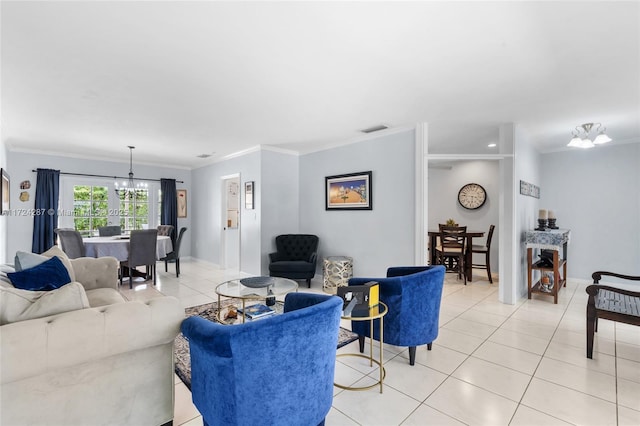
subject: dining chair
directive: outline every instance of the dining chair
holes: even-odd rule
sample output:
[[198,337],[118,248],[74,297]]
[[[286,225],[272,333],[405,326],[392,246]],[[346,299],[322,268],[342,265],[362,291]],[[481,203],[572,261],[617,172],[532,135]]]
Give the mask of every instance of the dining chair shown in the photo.
[[100,236],[113,236],[120,235],[122,234],[122,230],[120,226],[118,225],[113,225],[108,226],[98,227],[99,235]]
[[70,259],[73,259],[86,256],[86,250],[80,232],[70,228],[57,228],[53,230],[59,237],[61,248]]
[[465,286],[467,283],[467,279],[465,271],[466,239],[467,226],[448,226],[440,224],[440,243],[436,247],[436,263],[445,266],[446,272],[457,272],[459,280],[463,276]]
[[120,284],[122,285],[122,281],[124,273],[124,267],[128,268],[130,289],[132,288],[133,278],[133,269],[139,266],[145,266],[147,278],[150,271],[153,276],[153,285],[156,286],[156,261],[157,239],[157,229],[151,229],[149,230],[132,230],[130,234],[128,259],[121,262]]
[[158,225],[157,229],[158,233],[158,236],[171,236],[172,232],[173,232],[174,226],[172,225]]
[[492,238],[495,227],[494,225],[490,225],[489,230],[487,237],[486,243],[483,245],[472,245],[471,249],[472,253],[485,254],[485,264],[476,264],[472,263],[472,268],[485,269],[487,270],[488,278],[490,283],[493,283],[492,278],[490,263],[490,250]]
[[165,257],[160,259],[165,262],[165,272],[168,272],[168,262],[175,262],[176,266],[176,277],[179,277],[180,271],[180,251],[181,243],[183,235],[187,229],[187,227],[182,227],[179,232],[179,234],[172,252],[168,253]]

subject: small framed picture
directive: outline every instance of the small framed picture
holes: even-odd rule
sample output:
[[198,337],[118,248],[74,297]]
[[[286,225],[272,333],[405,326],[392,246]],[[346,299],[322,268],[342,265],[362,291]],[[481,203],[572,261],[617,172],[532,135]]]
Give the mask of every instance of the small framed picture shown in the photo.
[[254,209],[254,181],[247,181],[249,182],[245,182],[245,209]]
[[372,172],[369,171],[354,173],[330,176],[325,177],[325,206],[326,210],[372,210]]
[[180,218],[186,218],[187,216],[187,190],[185,189],[180,189],[176,191],[177,195],[177,217]]

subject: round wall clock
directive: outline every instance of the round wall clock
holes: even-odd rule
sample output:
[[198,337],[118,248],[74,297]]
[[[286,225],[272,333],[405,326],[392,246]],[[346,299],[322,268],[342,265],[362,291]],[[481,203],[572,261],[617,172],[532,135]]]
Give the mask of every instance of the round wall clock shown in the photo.
[[485,189],[481,185],[474,183],[470,183],[463,186],[460,190],[458,194],[458,200],[461,206],[467,209],[472,210],[480,208],[485,203],[487,198]]

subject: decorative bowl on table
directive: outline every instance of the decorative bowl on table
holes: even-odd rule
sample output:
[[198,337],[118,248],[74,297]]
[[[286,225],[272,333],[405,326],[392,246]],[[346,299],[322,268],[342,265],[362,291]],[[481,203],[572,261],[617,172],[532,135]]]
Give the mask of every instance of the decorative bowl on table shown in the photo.
[[268,276],[258,276],[245,278],[239,280],[241,284],[247,287],[254,288],[261,288],[269,286],[275,283],[275,278]]

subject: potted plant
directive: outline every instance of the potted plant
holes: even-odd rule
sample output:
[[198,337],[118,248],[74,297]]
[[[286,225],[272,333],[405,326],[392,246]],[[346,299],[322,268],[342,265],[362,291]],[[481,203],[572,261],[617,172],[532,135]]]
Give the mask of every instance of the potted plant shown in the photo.
[[449,218],[446,222],[446,226],[458,226],[458,224],[454,221],[456,220]]

